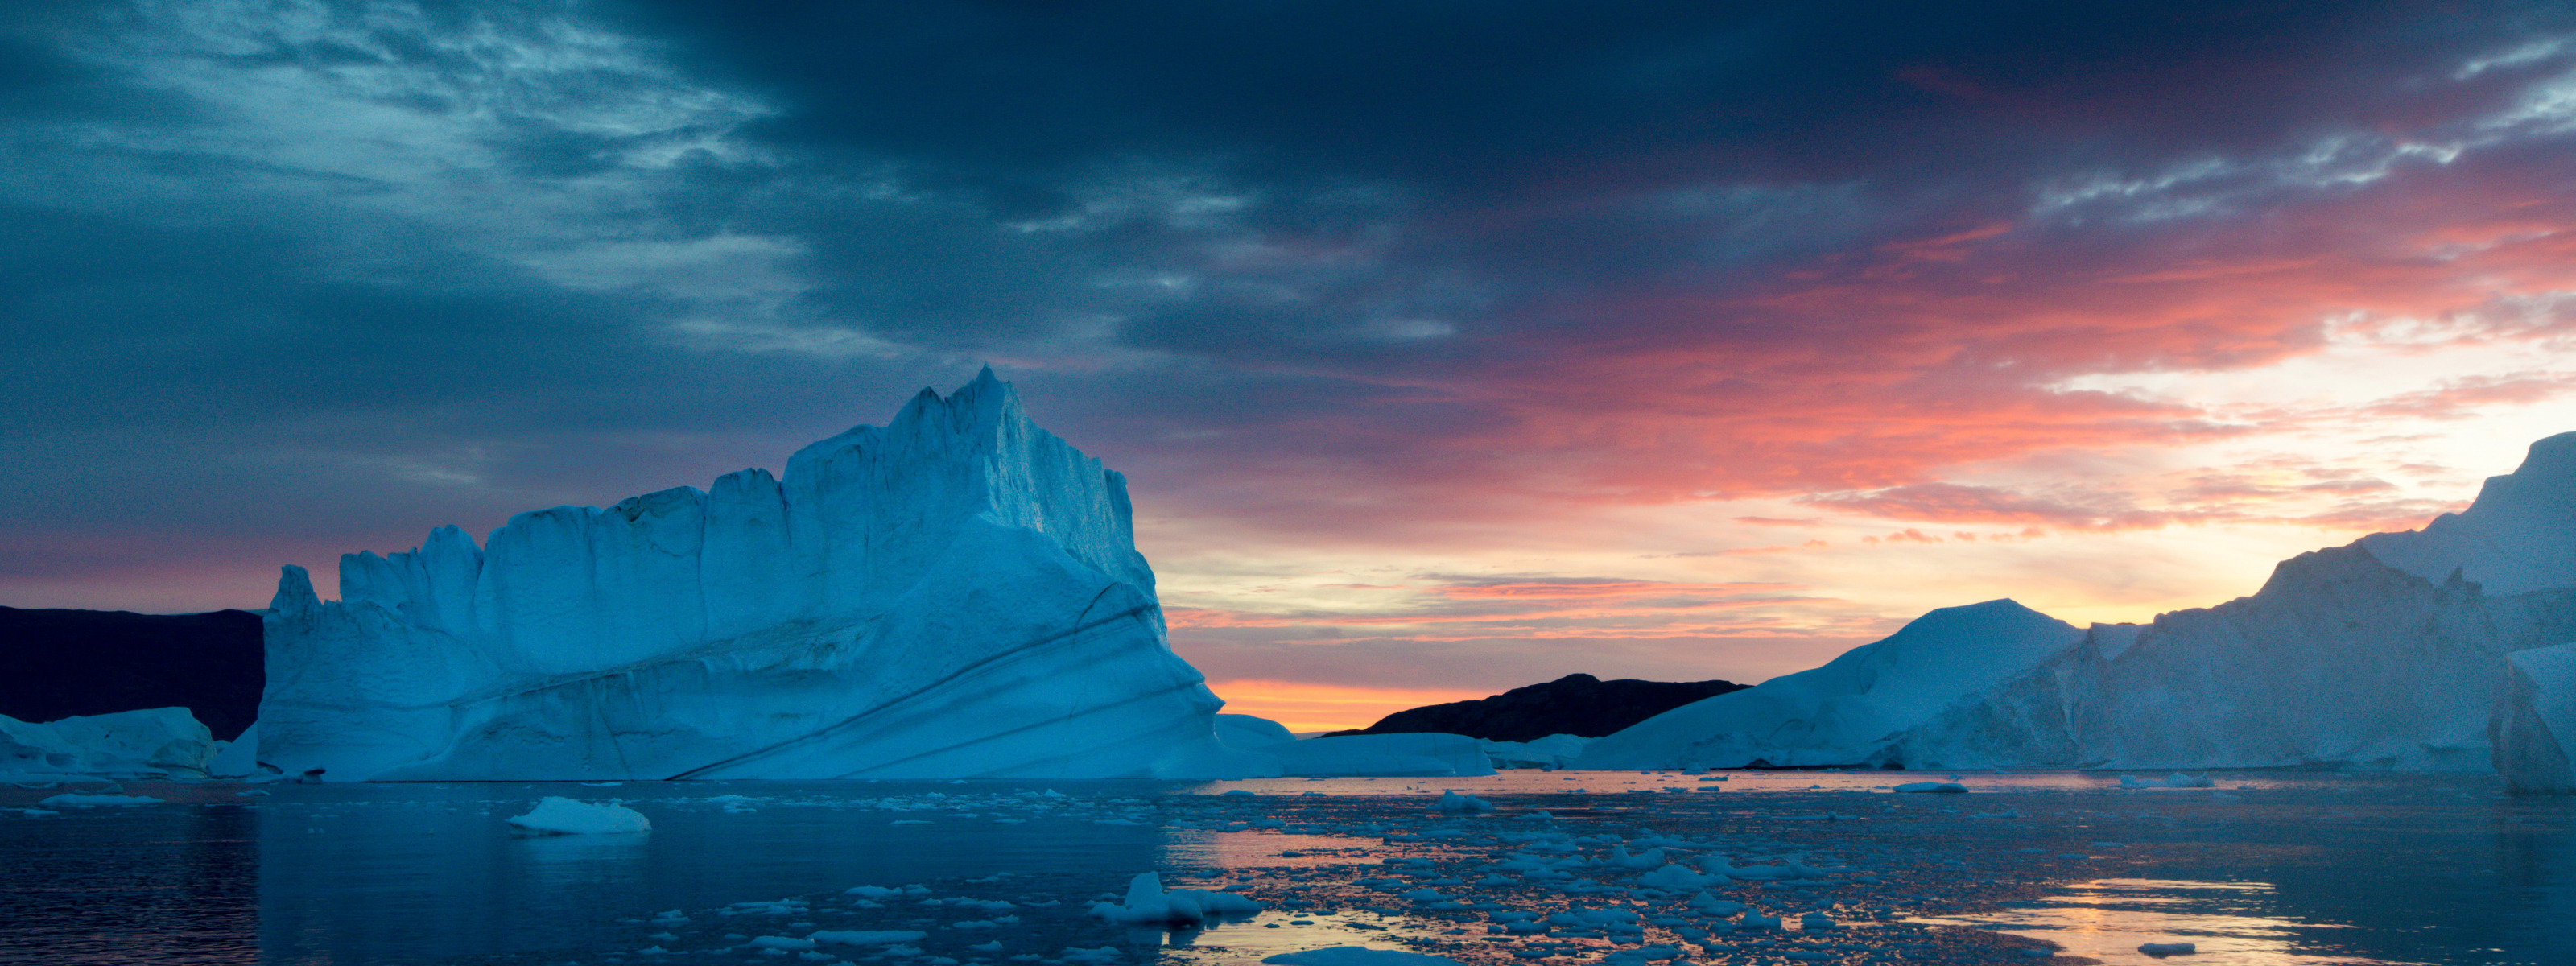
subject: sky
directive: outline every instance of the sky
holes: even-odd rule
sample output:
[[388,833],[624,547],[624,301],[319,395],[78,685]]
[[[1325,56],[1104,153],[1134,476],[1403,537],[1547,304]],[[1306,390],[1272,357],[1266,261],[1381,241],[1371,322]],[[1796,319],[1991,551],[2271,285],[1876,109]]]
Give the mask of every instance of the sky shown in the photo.
[[1127,475],[1176,649],[1237,709],[1313,730],[1568,675],[1750,682],[1816,664],[1932,608],[2009,597],[2070,622],[2136,621],[2253,592],[2277,560],[2460,508],[2536,440],[2576,423],[2576,9],[2562,3],[1495,3],[41,2],[0,24],[0,488],[0,605],[170,612],[265,605],[283,563],[329,575],[340,552],[406,550],[444,523],[483,534],[524,509],[598,504],[759,465],[993,366],[1041,423]]

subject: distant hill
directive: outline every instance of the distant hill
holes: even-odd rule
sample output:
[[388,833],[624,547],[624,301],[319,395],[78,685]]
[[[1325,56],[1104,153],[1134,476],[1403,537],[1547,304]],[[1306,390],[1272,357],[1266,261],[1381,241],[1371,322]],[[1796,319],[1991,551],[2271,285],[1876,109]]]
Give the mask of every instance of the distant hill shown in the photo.
[[157,707],[184,706],[219,739],[232,740],[255,720],[264,684],[263,630],[260,616],[239,610],[173,615],[149,615],[126,612],[0,607],[0,714],[31,722]]
[[1550,682],[1522,687],[1484,699],[1419,707],[1390,714],[1368,728],[1342,731],[1332,734],[1449,733],[1489,740],[1523,742],[1558,733],[1601,738],[1669,710],[1710,697],[1749,687],[1727,681],[1661,682],[1627,679],[1603,681],[1587,674],[1572,674]]

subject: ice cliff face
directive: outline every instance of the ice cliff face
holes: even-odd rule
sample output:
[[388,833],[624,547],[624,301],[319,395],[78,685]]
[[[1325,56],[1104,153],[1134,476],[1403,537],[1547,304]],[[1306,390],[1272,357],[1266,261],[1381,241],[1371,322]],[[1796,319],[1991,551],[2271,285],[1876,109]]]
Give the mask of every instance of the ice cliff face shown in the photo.
[[2012,679],[2072,645],[2083,632],[2008,599],[1932,611],[1885,639],[1848,651],[1828,664],[1673,709],[1587,745],[1571,767],[1591,769],[1838,765],[1868,760],[1900,731],[1930,719],[1950,704]]
[[599,508],[565,507],[518,515],[480,546],[456,528],[441,528],[412,553],[343,556],[340,601],[319,601],[301,568],[287,567],[266,623],[268,679],[260,710],[261,759],[293,773],[321,767],[329,780],[913,777],[1146,775],[1183,758],[1203,772],[1230,754],[1212,738],[1217,699],[1167,646],[1150,568],[1135,550],[1124,478],[1029,421],[1012,389],[986,372],[948,398],[924,390],[884,428],[862,426],[794,453],[783,480],[756,469]]
[[2576,767],[2572,767],[2567,743],[2576,737],[2576,642],[2520,651],[2507,655],[2496,711],[2491,720],[2492,763],[2510,790],[2521,793],[2576,794]]

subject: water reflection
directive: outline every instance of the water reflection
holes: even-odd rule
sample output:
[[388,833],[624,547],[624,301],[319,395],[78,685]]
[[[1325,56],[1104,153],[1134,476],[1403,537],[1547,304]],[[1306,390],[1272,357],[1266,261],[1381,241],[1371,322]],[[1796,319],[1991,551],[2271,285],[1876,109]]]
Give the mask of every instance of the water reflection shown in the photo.
[[2188,942],[2196,947],[2191,963],[2278,966],[2385,964],[2403,961],[2358,957],[2318,934],[2352,928],[2346,925],[2284,918],[2277,912],[2275,890],[2269,883],[2139,879],[2103,879],[2071,885],[2050,901],[1986,916],[1916,918],[1913,922],[1993,929],[2047,940],[2063,946],[2068,954],[2114,963],[2154,961],[2138,951],[2143,944]]
[[[1380,839],[1248,829],[1282,814],[1300,831],[1418,824],[1442,787],[1500,801],[1505,824],[1545,807],[1576,829],[1819,843],[1865,863],[1894,854],[1954,857],[1956,869],[1831,900],[1946,912],[2061,871],[2089,878],[2048,902],[1975,922],[2045,938],[2107,963],[2149,963],[2135,949],[2147,941],[2194,941],[2200,955],[2167,963],[2576,963],[2576,801],[2503,799],[2487,777],[2265,773],[2219,776],[2218,790],[2119,791],[2114,774],[1969,775],[1970,796],[1917,796],[1874,791],[1902,775],[1810,773],[1710,775],[1523,772],[1475,779],[1211,783],[631,783],[613,788],[530,784],[281,787],[261,798],[229,785],[135,787],[170,804],[0,819],[0,962],[391,963],[494,954],[597,963],[657,944],[703,952],[729,933],[781,935],[866,926],[839,894],[853,885],[932,884],[940,895],[1053,904],[991,934],[1015,956],[1135,939],[1130,961],[1233,963],[1285,951],[1454,927],[1399,910],[1283,911],[1201,932],[1122,937],[1078,910],[1138,872],[1289,881],[1325,896],[1379,867]],[[546,794],[625,802],[654,821],[647,836],[523,837],[502,823]],[[870,914],[962,949],[958,924],[987,913],[914,905],[910,896]],[[793,896],[834,898],[804,913],[722,915],[724,907]],[[673,908],[697,918],[668,942],[647,918]],[[0,809],[31,807],[51,790],[0,788]],[[1240,788],[1259,797],[1204,798]]]

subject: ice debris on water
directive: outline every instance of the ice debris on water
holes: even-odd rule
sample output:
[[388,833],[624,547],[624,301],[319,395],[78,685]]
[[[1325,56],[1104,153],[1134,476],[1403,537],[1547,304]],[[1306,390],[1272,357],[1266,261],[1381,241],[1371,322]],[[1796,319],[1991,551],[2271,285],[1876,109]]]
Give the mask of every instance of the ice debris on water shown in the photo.
[[2177,772],[2163,778],[2141,779],[2127,775],[2120,776],[2119,787],[2126,789],[2148,789],[2157,788],[2180,789],[2213,788],[2215,783],[2205,775],[2195,775]]
[[2161,943],[2149,942],[2138,947],[2139,952],[2150,957],[2159,958],[2182,955],[2196,954],[2196,944],[2188,942],[2177,942]]
[[1965,793],[1969,791],[1964,785],[1954,782],[1940,782],[1926,781],[1900,784],[1892,787],[1892,791],[1900,793]]
[[1480,812],[1493,810],[1495,806],[1483,799],[1467,795],[1463,795],[1453,790],[1444,790],[1441,798],[1438,803],[1438,810],[1445,812]]
[[1264,909],[1260,903],[1233,893],[1184,889],[1165,891],[1157,873],[1147,872],[1133,878],[1123,904],[1097,902],[1090,910],[1092,915],[1127,924],[1193,926],[1225,917],[1255,915]]
[[509,824],[528,831],[543,834],[597,834],[649,832],[652,824],[645,816],[621,805],[589,803],[556,796],[546,796],[530,812],[505,819]]

